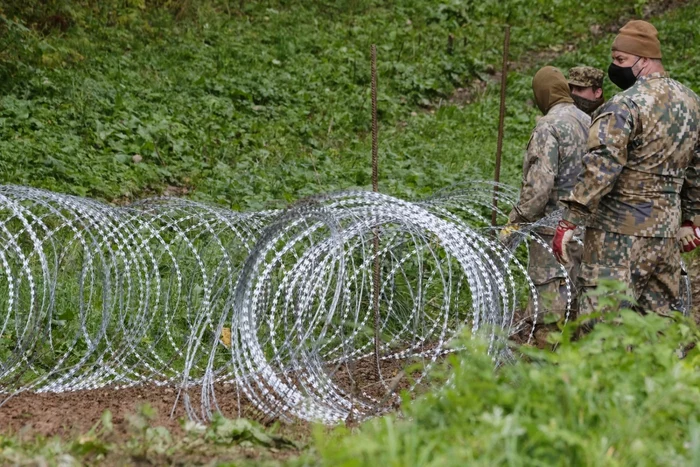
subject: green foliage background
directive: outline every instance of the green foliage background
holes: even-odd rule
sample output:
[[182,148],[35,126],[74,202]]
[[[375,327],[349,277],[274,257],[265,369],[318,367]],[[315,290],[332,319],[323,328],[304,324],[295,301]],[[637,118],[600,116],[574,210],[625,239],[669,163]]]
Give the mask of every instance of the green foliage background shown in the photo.
[[[581,63],[606,68],[615,25],[627,18],[639,17],[661,1],[485,0],[264,0],[5,0],[0,7],[0,183],[24,184],[116,202],[168,191],[245,210],[278,207],[312,193],[369,185],[369,47],[374,42],[379,48],[380,190],[404,197],[422,196],[449,184],[492,177],[498,113],[498,85],[503,23],[513,24],[502,179],[515,185],[519,182],[522,152],[538,114],[531,102],[530,80],[535,68],[550,63],[565,69]],[[449,463],[534,465],[533,457],[573,465],[682,465],[700,461],[700,432],[696,415],[698,404],[697,353],[680,362],[673,354],[679,341],[698,337],[693,325],[628,315],[624,328],[604,326],[582,343],[563,342],[556,354],[531,354],[532,363],[519,363],[496,373],[477,343],[461,358],[453,359],[458,385],[408,406],[409,422],[383,417],[362,428],[359,437],[319,436],[317,447],[303,462],[407,465]],[[661,35],[665,64],[672,76],[700,91],[700,4],[685,1],[685,6],[652,19]],[[0,437],[0,458],[10,462],[70,455],[90,460],[115,448],[40,440],[27,446],[13,437]],[[146,456],[164,451],[145,438],[133,449]],[[465,106],[455,97],[455,88],[466,88],[469,99]],[[170,457],[182,454],[181,444],[167,444]],[[447,50],[448,36],[454,36],[452,52]],[[607,97],[617,89],[606,81]]]
[[478,340],[466,340],[467,351],[450,359],[450,381],[443,389],[413,402],[406,400],[402,419],[392,416],[370,421],[353,437],[342,427],[332,436],[319,434],[317,446],[324,465],[345,466],[374,465],[410,465],[415,466],[470,465],[547,466],[694,465],[700,464],[700,428],[697,411],[700,401],[699,352],[696,348],[679,360],[679,351],[687,344],[698,341],[700,334],[695,324],[679,318],[674,321],[652,314],[644,317],[628,309],[617,321],[597,325],[592,334],[577,342],[572,342],[569,328],[558,339],[559,345],[556,351],[521,348],[531,361],[520,360],[494,372],[492,360],[486,354],[486,345]]
[[[504,22],[513,24],[511,59],[520,69],[510,74],[503,180],[517,184],[522,151],[537,114],[529,101],[531,69],[564,51],[564,42],[579,48],[554,62],[563,66],[584,62],[605,66],[609,37],[592,38],[588,27],[641,13],[646,2],[547,0],[530,1],[400,0],[389,2],[362,0],[304,1],[147,1],[143,0],[11,1],[4,3],[0,25],[0,180],[110,200],[140,197],[167,189],[244,210],[278,206],[312,193],[369,185],[369,44],[379,45],[381,190],[406,197],[419,196],[455,182],[492,177],[498,109],[497,82]],[[694,56],[680,30],[660,27],[666,38],[672,33],[682,42],[664,41],[670,64]],[[454,87],[470,88],[474,104],[461,107],[452,104]],[[447,51],[448,35],[454,36],[452,54]],[[695,34],[691,21],[684,33]]]

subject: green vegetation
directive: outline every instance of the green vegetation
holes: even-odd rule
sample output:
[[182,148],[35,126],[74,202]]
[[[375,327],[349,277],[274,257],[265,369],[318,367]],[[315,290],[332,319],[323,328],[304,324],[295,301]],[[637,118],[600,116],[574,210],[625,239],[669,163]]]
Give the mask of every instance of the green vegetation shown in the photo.
[[[375,41],[379,48],[381,143],[381,190],[403,196],[421,195],[454,182],[492,177],[498,109],[493,73],[499,67],[503,23],[513,23],[512,60],[536,63],[537,56],[528,52],[589,39],[588,25],[609,23],[622,14],[635,14],[635,5],[605,1],[498,1],[470,2],[451,0],[381,2],[368,0],[227,2],[223,1],[55,1],[48,2],[11,0],[4,8],[0,53],[0,180],[110,200],[143,196],[170,187],[173,192],[193,191],[193,197],[244,209],[278,206],[313,193],[369,184],[369,47]],[[503,180],[517,183],[521,153],[537,113],[529,103],[529,74],[511,74]],[[456,86],[467,86],[477,103],[460,109],[450,99]],[[452,54],[447,51],[449,34],[454,35]],[[646,2],[636,2],[638,13]],[[595,62],[606,61],[604,53]]]
[[[453,183],[492,177],[498,112],[498,74],[503,23],[513,24],[508,95],[502,180],[518,184],[524,146],[538,113],[530,102],[532,70],[549,62],[564,69],[583,63],[606,68],[612,35],[606,25],[643,12],[652,1],[494,0],[394,0],[269,0],[265,1],[187,0],[9,0],[0,5],[0,183],[22,184],[113,201],[123,201],[165,191],[244,210],[278,207],[312,193],[369,185],[369,46],[375,42],[379,47],[381,191],[405,197],[422,196]],[[579,343],[563,337],[556,353],[525,351],[532,362],[519,362],[495,372],[478,343],[472,343],[469,352],[452,359],[457,385],[407,405],[408,420],[386,417],[364,425],[357,437],[319,435],[318,448],[299,462],[362,464],[470,463],[528,465],[533,457],[555,464],[563,459],[577,465],[684,464],[700,461],[700,427],[693,416],[699,404],[696,349],[682,361],[673,356],[680,342],[699,337],[696,327],[681,320],[670,322],[626,313],[623,326],[605,325]],[[126,443],[116,443],[103,423],[88,435],[71,440],[41,439],[22,441],[20,436],[0,435],[0,459],[4,463],[56,462],[101,462],[103,458],[160,461],[175,459],[239,461],[228,450],[241,439],[217,438],[215,426],[179,437],[150,426],[148,411],[138,414]],[[700,5],[694,2],[653,20],[661,34],[666,66],[676,78],[700,91]],[[267,435],[254,426],[236,428],[258,440]],[[606,81],[606,96],[618,90]],[[600,34],[590,34],[592,25],[601,25]]]
[[325,465],[507,465],[512,466],[557,465],[698,465],[700,461],[700,426],[696,409],[700,404],[700,352],[695,347],[681,360],[679,354],[685,345],[699,341],[700,332],[694,323],[678,317],[671,321],[652,314],[645,317],[627,309],[620,316],[597,326],[591,334],[576,342],[571,341],[573,326],[567,327],[559,337],[553,336],[558,344],[556,351],[521,348],[530,361],[519,360],[494,372],[492,360],[485,353],[486,346],[478,340],[465,340],[468,350],[450,359],[450,383],[441,390],[413,402],[405,400],[403,417],[392,416],[370,421],[354,436],[348,436],[348,429],[338,429],[334,436],[318,435],[317,448]]
[[111,412],[105,411],[100,420],[90,431],[69,441],[64,441],[57,437],[51,438],[38,437],[30,441],[21,441],[17,438],[0,434],[0,462],[4,465],[119,465],[169,464],[176,460],[181,465],[199,465],[207,463],[213,458],[217,459],[218,465],[278,465],[280,460],[298,453],[301,445],[277,433],[275,428],[266,430],[256,423],[245,419],[231,420],[220,417],[207,426],[188,421],[182,423],[182,433],[172,433],[163,426],[153,426],[154,410],[148,405],[142,405],[135,414],[128,415],[128,428],[126,434],[118,433],[114,426]]
[[[185,421],[181,434],[153,425],[153,410],[146,405],[129,417],[126,435],[115,431],[108,411],[90,432],[67,440],[0,435],[0,461],[4,463],[60,463],[64,465],[117,463],[230,463],[314,465],[597,465],[697,465],[700,460],[700,424],[696,413],[700,402],[700,350],[690,345],[699,342],[700,330],[693,322],[679,316],[669,319],[623,310],[620,315],[610,316],[590,334],[574,342],[575,322],[551,337],[556,351],[517,347],[512,350],[525,356],[494,371],[492,358],[486,354],[486,342],[465,336],[466,350],[452,356],[433,376],[436,383],[451,383],[414,401],[406,394],[401,414],[371,420],[358,429],[338,428],[331,433],[319,426],[310,450],[291,428],[265,430],[253,421],[217,419],[208,427]],[[618,303],[623,297],[617,285],[609,283],[604,291],[608,304]]]

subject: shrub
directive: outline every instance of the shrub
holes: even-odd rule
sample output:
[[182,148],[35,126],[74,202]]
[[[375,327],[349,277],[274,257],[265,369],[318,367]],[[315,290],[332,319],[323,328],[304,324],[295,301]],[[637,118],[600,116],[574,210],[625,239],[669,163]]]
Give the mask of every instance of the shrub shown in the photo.
[[529,357],[495,371],[483,340],[475,339],[465,341],[467,350],[448,360],[454,371],[451,384],[414,402],[406,401],[404,417],[390,416],[370,421],[354,436],[348,436],[346,429],[339,429],[331,436],[318,435],[317,446],[325,463],[335,465],[694,465],[700,465],[700,427],[697,410],[700,405],[700,355],[695,348],[679,359],[680,352],[699,339],[700,334],[694,322],[680,316],[668,319],[652,314],[642,316],[630,310],[623,310],[618,317],[594,328],[593,332],[578,341],[571,340],[573,326],[554,337],[559,344],[554,352],[529,348],[519,349]]

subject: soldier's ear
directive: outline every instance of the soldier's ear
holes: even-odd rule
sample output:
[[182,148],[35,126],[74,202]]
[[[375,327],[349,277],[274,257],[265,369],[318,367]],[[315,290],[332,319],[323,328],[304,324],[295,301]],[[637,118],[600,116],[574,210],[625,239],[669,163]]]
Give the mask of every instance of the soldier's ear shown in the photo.
[[649,65],[651,60],[649,58],[645,57],[640,57],[640,60],[638,64],[638,69],[641,70],[648,66]]
[[598,99],[602,98],[603,94],[603,89],[601,88],[595,88],[594,91],[594,95],[596,99]]

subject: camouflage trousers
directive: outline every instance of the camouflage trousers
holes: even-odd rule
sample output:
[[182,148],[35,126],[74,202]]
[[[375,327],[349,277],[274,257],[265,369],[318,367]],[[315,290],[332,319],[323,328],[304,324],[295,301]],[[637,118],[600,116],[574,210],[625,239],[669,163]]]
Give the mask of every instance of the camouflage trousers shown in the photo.
[[601,279],[617,280],[627,285],[637,303],[635,307],[641,310],[649,310],[662,315],[668,315],[679,305],[681,268],[679,247],[675,238],[638,237],[614,233],[587,227],[584,239],[584,248],[579,281],[579,315],[591,314],[598,309],[598,299],[594,296],[588,296],[587,293],[596,287]]
[[[535,286],[538,297],[537,301],[530,299],[523,318],[528,322],[541,324],[550,321],[550,316],[553,321],[566,317],[567,307],[571,306],[569,319],[575,318],[576,300],[576,291],[573,286],[577,283],[576,279],[579,272],[582,249],[578,243],[570,242],[567,248],[567,253],[571,259],[570,263],[564,266],[565,274],[561,266],[551,252],[535,240],[531,239],[529,245],[529,257],[528,272]],[[540,234],[541,239],[550,247],[552,243],[553,236]],[[566,281],[567,273],[571,280],[571,287],[567,290]]]

